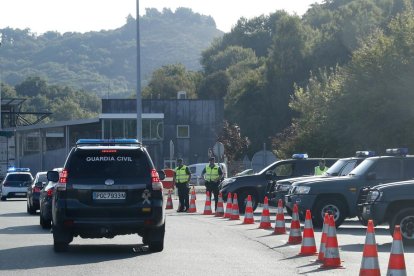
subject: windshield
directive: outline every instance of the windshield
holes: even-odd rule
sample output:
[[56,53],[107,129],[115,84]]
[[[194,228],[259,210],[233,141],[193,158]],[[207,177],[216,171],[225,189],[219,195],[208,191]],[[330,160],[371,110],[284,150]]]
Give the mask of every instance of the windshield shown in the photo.
[[365,174],[370,168],[374,163],[376,161],[371,159],[367,159],[365,160],[353,170],[348,174],[351,176],[361,176]]
[[28,174],[11,174],[7,176],[6,181],[24,181],[22,182],[28,181],[32,181],[32,179],[30,175]]
[[273,163],[261,170],[258,174],[263,174],[270,169],[274,169],[273,168],[276,164],[278,162],[274,162],[276,163]]
[[326,175],[330,176],[337,175],[338,175],[341,170],[347,163],[347,161],[345,160],[338,160],[326,171]]

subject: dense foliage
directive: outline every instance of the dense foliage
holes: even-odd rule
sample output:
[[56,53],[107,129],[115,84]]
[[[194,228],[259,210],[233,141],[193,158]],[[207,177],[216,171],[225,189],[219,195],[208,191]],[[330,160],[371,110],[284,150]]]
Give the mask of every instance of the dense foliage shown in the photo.
[[[40,77],[49,83],[69,86],[89,91],[104,97],[125,97],[136,91],[136,20],[129,15],[126,19],[126,24],[118,29],[98,32],[78,33],[66,33],[48,32],[38,36],[27,29],[23,30],[7,28],[0,30],[3,44],[0,49],[0,63],[1,81],[13,86],[23,81],[28,77]],[[155,9],[147,9],[146,14],[140,18],[141,40],[141,68],[142,84],[147,83],[153,71],[164,65],[181,63],[191,70],[200,70],[200,53],[207,48],[214,38],[222,35],[221,31],[217,30],[214,20],[210,17],[201,15],[186,8],[178,8],[175,12],[165,8],[161,13]]]

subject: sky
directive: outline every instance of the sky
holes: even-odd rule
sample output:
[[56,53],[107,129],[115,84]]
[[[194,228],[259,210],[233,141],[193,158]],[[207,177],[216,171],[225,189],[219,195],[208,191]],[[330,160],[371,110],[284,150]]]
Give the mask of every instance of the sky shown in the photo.
[[[116,29],[126,24],[126,18],[130,13],[135,19],[136,15],[136,0],[1,0],[0,17],[0,29],[8,27],[15,29],[24,29],[28,28],[33,32],[39,35],[48,31],[56,31],[60,33],[69,32],[84,32]],[[317,2],[321,4],[322,0],[203,0],[139,0],[140,15],[145,14],[145,8],[156,8],[160,11],[164,8],[169,8],[174,11],[178,7],[187,7],[198,13],[212,16],[216,22],[217,28],[228,33],[240,17],[251,18],[262,14],[266,15],[282,8],[291,14],[295,13],[299,15],[304,14],[311,4]]]

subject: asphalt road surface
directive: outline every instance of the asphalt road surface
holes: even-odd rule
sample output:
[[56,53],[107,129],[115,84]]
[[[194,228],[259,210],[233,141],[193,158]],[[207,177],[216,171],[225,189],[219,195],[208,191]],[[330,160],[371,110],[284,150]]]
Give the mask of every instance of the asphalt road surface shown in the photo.
[[[272,236],[272,230],[258,229],[260,219],[261,207],[255,211],[256,225],[241,225],[242,221],[230,221],[226,219],[201,215],[204,207],[203,195],[197,195],[197,214],[176,213],[175,210],[167,210],[167,223],[164,252],[151,254],[141,243],[141,238],[136,235],[119,236],[112,239],[87,239],[75,238],[71,244],[68,252],[56,254],[53,250],[53,240],[50,231],[40,228],[38,214],[33,216],[26,213],[26,200],[10,200],[0,203],[0,275],[332,275],[336,273],[347,275],[358,275],[360,267],[366,229],[355,220],[350,220],[337,230],[340,255],[344,268],[340,269],[320,269],[320,264],[315,262],[316,256],[298,256],[300,245],[287,245],[288,235]],[[386,275],[392,240],[386,227],[376,227],[381,274]],[[414,275],[414,247],[405,246],[405,258],[408,275]],[[319,250],[321,231],[315,231],[315,239]],[[275,209],[271,208],[271,220],[274,225]],[[286,227],[290,226],[290,217],[286,217]],[[175,209],[178,201],[173,200]]]

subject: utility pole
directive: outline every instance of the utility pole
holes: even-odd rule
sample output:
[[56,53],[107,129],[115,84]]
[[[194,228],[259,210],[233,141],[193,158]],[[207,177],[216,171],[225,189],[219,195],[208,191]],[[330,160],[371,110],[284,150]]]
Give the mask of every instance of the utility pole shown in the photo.
[[136,95],[137,117],[137,137],[138,141],[142,142],[142,102],[141,97],[142,99],[141,86],[141,66],[140,45],[140,27],[139,20],[140,22],[139,7],[139,0],[136,0],[136,28],[137,38],[136,36],[137,44],[137,91]]

